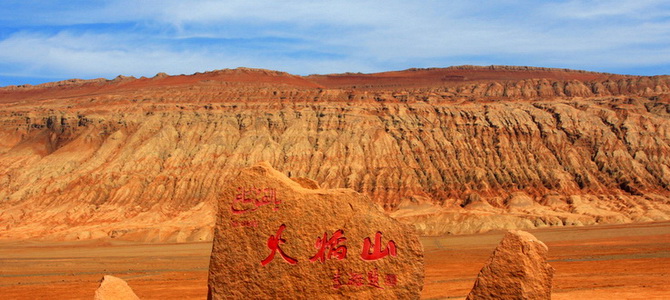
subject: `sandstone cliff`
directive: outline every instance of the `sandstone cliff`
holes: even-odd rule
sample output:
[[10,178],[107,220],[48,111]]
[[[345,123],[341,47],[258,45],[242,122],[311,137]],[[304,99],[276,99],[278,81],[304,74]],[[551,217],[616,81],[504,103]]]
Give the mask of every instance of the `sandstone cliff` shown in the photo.
[[515,67],[456,67],[370,74],[345,74],[302,77],[274,71],[247,69],[226,70],[183,76],[158,75],[153,78],[77,81],[43,85],[0,88],[0,226],[0,238],[24,238],[83,239],[109,237],[157,241],[209,240],[214,222],[214,204],[235,170],[264,160],[291,177],[311,177],[325,188],[346,187],[365,193],[400,221],[411,222],[424,234],[469,233],[493,229],[652,221],[670,219],[670,76],[640,77],[551,69]]

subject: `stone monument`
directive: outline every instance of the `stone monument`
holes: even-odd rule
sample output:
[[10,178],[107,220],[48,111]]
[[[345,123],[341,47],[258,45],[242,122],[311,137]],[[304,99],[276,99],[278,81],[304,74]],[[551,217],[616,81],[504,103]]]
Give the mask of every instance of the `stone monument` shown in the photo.
[[317,184],[305,178],[294,181],[265,163],[260,163],[240,172],[223,191],[219,204],[208,278],[209,299],[273,298],[292,299],[354,298],[359,299],[419,299],[424,278],[423,248],[413,229],[390,218],[366,197],[350,189],[319,189]]

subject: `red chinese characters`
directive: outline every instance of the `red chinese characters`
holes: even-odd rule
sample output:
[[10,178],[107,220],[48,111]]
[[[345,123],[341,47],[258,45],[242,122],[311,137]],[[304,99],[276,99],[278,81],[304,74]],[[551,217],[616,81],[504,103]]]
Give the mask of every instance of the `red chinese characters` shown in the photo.
[[344,272],[345,276],[349,275],[347,280],[343,277],[343,273],[339,269],[334,272],[332,277],[333,283],[332,288],[339,289],[344,286],[357,287],[368,286],[372,288],[383,289],[382,283],[380,279],[384,277],[384,284],[387,288],[397,286],[398,282],[398,278],[396,274],[380,274],[377,268],[367,271],[367,278],[365,273],[352,271]]
[[390,240],[387,244],[386,248],[382,250],[382,233],[378,231],[375,235],[375,241],[373,245],[370,238],[366,237],[364,240],[361,256],[362,260],[377,260],[385,257],[390,254],[392,256],[397,256],[396,246],[394,241]]
[[382,288],[379,283],[379,276],[378,271],[375,267],[375,269],[368,272],[368,279],[369,285],[378,288]]
[[[347,246],[343,244],[348,240],[344,236],[344,231],[340,229],[334,232],[329,239],[328,232],[324,232],[323,237],[318,237],[314,245],[317,250],[316,254],[308,259],[312,262],[320,261],[323,264],[326,260],[335,259],[342,260],[346,258]],[[376,268],[367,272],[349,272],[348,280],[344,281],[338,269],[333,278],[333,288],[337,289],[344,285],[353,286],[361,286],[366,284],[372,287],[381,289],[381,279],[383,278],[386,286],[396,286],[398,281],[396,274],[388,274],[384,277],[381,277]],[[381,259],[389,255],[393,256],[397,256],[396,244],[393,240],[389,240],[383,248],[382,245],[382,232],[376,232],[374,244],[368,236],[363,241],[361,259],[368,261]],[[289,256],[279,247],[287,241],[281,236],[287,226],[281,223],[275,235],[270,235],[267,242],[267,246],[271,251],[269,255],[260,262],[262,266],[269,264],[278,252],[284,261],[290,264],[297,264],[298,260]]]
[[318,237],[314,247],[318,249],[318,251],[314,256],[310,258],[310,262],[321,261],[322,263],[326,261],[324,260],[330,259],[334,256],[336,258],[340,260],[346,258],[347,249],[345,245],[340,245],[340,243],[344,243],[346,241],[343,230],[337,230],[329,240],[328,238],[328,234],[324,233],[323,237]]
[[333,287],[334,289],[338,289],[344,285],[343,281],[342,283],[341,275],[339,271],[337,269],[333,275]]
[[385,281],[386,285],[392,286],[396,286],[398,281],[397,275],[395,274],[386,274]]
[[274,258],[275,254],[278,252],[283,259],[290,264],[297,264],[297,260],[286,255],[279,246],[282,244],[286,243],[286,240],[281,237],[281,234],[286,227],[283,223],[279,228],[275,235],[271,235],[268,240],[267,244],[268,248],[272,251],[267,258],[261,261],[261,265],[264,266],[271,262]]
[[349,281],[348,281],[347,285],[354,286],[362,286],[364,283],[364,279],[363,274],[355,272],[351,272],[350,275]]
[[276,211],[279,209],[279,205],[281,201],[277,199],[276,189],[272,188],[253,188],[245,189],[238,186],[238,193],[231,203],[231,212],[234,214],[242,214],[255,211],[260,207],[270,204],[274,204],[273,210]]

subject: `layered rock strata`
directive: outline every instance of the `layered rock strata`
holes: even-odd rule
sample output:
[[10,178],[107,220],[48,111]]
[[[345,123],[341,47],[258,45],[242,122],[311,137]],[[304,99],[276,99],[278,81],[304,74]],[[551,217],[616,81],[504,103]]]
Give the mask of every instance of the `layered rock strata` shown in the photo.
[[[150,241],[188,241],[211,240],[216,202],[234,170],[265,160],[290,177],[311,177],[324,188],[345,187],[365,194],[399,220],[414,224],[422,234],[469,233],[494,229],[657,221],[670,219],[670,137],[668,77],[638,77],[548,69],[472,68],[457,69],[418,70],[376,75],[301,77],[273,71],[241,69],[182,76],[65,83],[47,86],[6,88],[0,91],[0,209],[0,238],[92,239],[106,237]],[[358,79],[363,85],[351,86]]]

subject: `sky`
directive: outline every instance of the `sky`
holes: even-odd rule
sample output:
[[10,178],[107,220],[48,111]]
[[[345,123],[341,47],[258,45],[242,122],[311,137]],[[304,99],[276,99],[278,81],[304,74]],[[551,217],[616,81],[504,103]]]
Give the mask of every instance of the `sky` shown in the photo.
[[74,78],[113,78],[119,75],[151,77],[160,72],[176,75],[230,68],[247,67],[278,70],[300,75],[357,72],[367,73],[411,68],[444,67],[459,65],[515,65],[565,68],[634,75],[653,75],[670,74],[670,0],[599,1],[573,0],[559,1],[501,0],[497,1],[457,0],[370,1],[364,0],[255,1],[103,0],[2,0],[0,4],[0,86],[41,83]]

